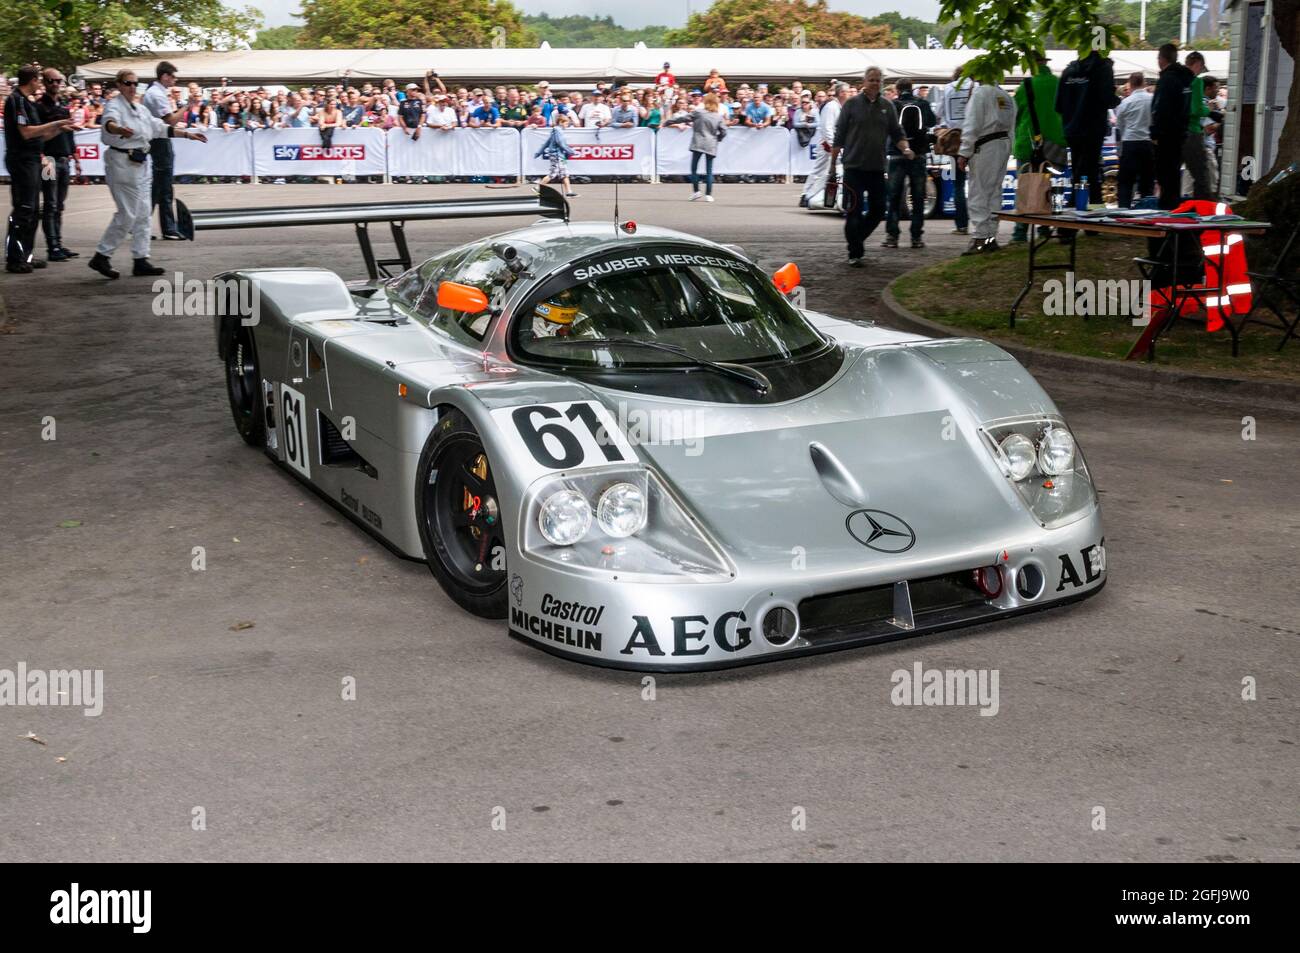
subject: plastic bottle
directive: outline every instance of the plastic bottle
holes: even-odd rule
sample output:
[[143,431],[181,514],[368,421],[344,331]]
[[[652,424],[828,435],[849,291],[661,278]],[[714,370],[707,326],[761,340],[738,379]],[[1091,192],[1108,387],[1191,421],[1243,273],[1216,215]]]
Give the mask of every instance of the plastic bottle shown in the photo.
[[1089,204],[1089,181],[1086,175],[1079,180],[1079,185],[1074,194],[1074,201],[1076,210],[1082,212],[1087,211]]

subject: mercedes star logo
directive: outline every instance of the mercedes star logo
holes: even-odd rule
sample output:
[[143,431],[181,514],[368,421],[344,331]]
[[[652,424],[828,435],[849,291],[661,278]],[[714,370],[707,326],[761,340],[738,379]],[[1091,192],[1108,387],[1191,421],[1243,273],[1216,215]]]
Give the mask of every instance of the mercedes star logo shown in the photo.
[[871,509],[854,510],[846,519],[846,527],[852,536],[866,547],[879,552],[894,554],[902,553],[912,548],[916,540],[915,532],[903,519],[884,511]]

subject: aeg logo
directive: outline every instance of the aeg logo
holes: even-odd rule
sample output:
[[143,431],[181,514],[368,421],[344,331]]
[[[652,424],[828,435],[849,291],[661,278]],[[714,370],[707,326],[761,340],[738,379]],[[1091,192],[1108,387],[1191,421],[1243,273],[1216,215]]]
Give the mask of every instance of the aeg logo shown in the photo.
[[602,144],[598,143],[579,143],[572,146],[573,154],[570,161],[594,161],[605,160],[626,161],[635,159],[635,148],[633,143]]
[[365,144],[335,145],[327,148],[321,145],[282,144],[274,146],[274,159],[278,161],[285,160],[342,160],[363,161],[365,157]]

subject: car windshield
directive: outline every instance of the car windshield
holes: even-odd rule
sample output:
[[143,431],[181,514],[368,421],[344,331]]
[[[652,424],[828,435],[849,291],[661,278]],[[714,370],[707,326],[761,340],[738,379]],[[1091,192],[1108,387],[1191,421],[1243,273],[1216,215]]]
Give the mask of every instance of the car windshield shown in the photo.
[[525,303],[511,330],[515,352],[538,363],[645,368],[688,365],[700,361],[750,364],[785,359],[821,350],[826,342],[770,282],[743,261],[717,253],[667,246],[628,250],[578,263],[547,283]]

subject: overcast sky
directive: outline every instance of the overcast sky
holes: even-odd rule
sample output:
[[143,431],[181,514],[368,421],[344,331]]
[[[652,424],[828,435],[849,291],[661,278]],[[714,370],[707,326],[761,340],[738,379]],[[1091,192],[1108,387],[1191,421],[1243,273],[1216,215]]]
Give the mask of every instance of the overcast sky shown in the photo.
[[[695,12],[706,9],[711,0],[672,0],[652,6],[639,0],[513,0],[527,14],[547,13],[553,16],[576,14],[612,16],[619,25],[632,28],[655,24],[678,26],[685,21],[688,7]],[[928,20],[935,16],[939,5],[937,0],[829,0],[831,9],[870,15],[891,11]],[[265,25],[270,26],[299,22],[292,14],[301,8],[300,0],[263,0],[255,6],[263,13]],[[228,6],[239,7],[245,5],[246,0],[227,0]]]

